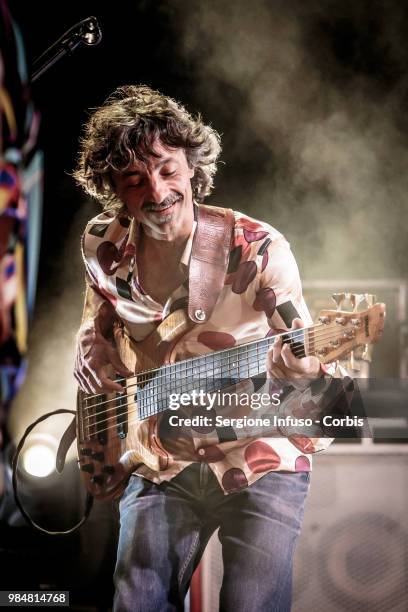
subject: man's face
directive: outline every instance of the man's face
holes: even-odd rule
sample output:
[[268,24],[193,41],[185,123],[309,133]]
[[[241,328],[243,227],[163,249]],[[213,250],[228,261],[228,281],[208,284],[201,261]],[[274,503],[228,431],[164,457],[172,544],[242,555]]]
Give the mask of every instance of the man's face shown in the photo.
[[188,166],[184,150],[180,148],[169,148],[157,140],[153,145],[153,149],[157,156],[147,156],[146,163],[139,161],[124,171],[113,173],[113,183],[117,195],[126,206],[130,214],[143,225],[147,234],[157,239],[166,240],[172,240],[190,233],[193,220],[193,207],[191,181],[195,171]]

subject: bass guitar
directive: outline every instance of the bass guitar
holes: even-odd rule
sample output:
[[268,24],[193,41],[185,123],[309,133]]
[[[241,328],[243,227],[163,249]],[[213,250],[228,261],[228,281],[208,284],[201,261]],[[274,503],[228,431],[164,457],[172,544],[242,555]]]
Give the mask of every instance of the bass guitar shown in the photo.
[[267,351],[278,336],[283,336],[283,341],[290,343],[294,355],[301,357],[315,355],[324,364],[344,358],[358,347],[375,343],[383,332],[385,313],[385,305],[378,303],[365,310],[351,313],[339,310],[322,310],[316,324],[196,357],[176,362],[174,355],[176,342],[194,325],[184,309],[171,313],[143,342],[135,343],[120,326],[114,330],[115,341],[122,359],[134,375],[126,379],[119,379],[124,393],[102,394],[88,394],[78,390],[76,424],[79,464],[86,488],[96,499],[113,498],[121,495],[129,477],[137,465],[143,463],[153,470],[163,469],[167,465],[168,454],[156,432],[158,415],[168,409],[168,400],[171,393],[192,393],[199,386],[205,393],[218,391],[220,382],[244,380],[265,374]]

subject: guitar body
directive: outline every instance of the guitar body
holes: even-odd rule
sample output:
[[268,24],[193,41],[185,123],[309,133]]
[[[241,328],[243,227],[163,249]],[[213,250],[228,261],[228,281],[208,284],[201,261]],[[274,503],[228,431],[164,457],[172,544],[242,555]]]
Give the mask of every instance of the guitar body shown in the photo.
[[[317,324],[301,329],[297,329],[211,353],[203,357],[195,357],[181,361],[177,359],[176,344],[194,325],[183,308],[172,313],[143,341],[138,343],[131,340],[122,327],[114,329],[115,340],[122,360],[135,375],[122,381],[124,392],[105,395],[92,395],[79,391],[76,421],[79,463],[87,490],[97,499],[120,497],[136,465],[143,463],[154,471],[166,469],[172,457],[194,460],[192,439],[171,439],[164,433],[166,445],[170,445],[171,455],[161,443],[158,433],[158,415],[168,408],[169,391],[183,388],[191,382],[191,391],[195,389],[198,378],[207,390],[215,391],[210,381],[251,378],[265,372],[267,350],[280,334],[285,342],[290,342],[293,354],[299,358],[309,355],[317,356],[322,363],[329,363],[349,355],[356,347],[367,346],[378,340],[384,330],[385,304],[375,304],[363,311],[322,311]],[[165,429],[165,419],[160,423],[162,434]]]
[[[127,484],[128,478],[138,464],[143,463],[153,470],[165,469],[169,460],[169,456],[157,437],[157,415],[138,421],[137,405],[135,398],[136,388],[135,379],[131,378],[123,381],[124,389],[123,397],[116,393],[92,396],[79,390],[77,398],[77,439],[79,464],[86,489],[97,499],[114,498],[120,496]],[[129,337],[123,327],[117,327],[114,332],[115,340],[122,360],[128,368],[136,373],[152,370],[164,364],[173,363],[176,343],[182,336],[194,326],[185,310],[178,310],[170,314],[143,342],[136,343]],[[145,378],[149,379],[148,372]]]

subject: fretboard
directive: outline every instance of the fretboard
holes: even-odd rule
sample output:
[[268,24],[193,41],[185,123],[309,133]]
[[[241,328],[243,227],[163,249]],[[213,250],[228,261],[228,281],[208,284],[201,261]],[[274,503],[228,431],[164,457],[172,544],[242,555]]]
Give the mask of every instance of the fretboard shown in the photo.
[[[147,373],[138,375],[138,387],[136,400],[138,405],[139,418],[144,419],[168,409],[170,395],[175,394],[179,395],[184,393],[190,396],[195,392],[212,393],[247,379],[259,377],[265,374],[267,353],[269,349],[274,343],[276,336],[256,341],[181,361],[173,364],[165,365],[151,374]],[[304,357],[306,353],[305,346],[305,336],[309,330],[296,330],[285,333],[282,342],[291,344],[292,351],[299,357]]]

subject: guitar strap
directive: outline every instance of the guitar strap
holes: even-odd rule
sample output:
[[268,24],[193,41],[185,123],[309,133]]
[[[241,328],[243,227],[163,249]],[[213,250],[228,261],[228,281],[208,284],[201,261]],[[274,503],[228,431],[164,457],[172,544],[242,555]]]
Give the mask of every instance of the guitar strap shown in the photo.
[[224,284],[229,258],[230,248],[234,226],[234,215],[232,210],[214,206],[198,205],[196,209],[196,216],[197,226],[193,241],[189,272],[189,293],[188,314],[190,319],[197,324],[202,324],[209,320]]

